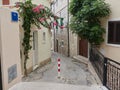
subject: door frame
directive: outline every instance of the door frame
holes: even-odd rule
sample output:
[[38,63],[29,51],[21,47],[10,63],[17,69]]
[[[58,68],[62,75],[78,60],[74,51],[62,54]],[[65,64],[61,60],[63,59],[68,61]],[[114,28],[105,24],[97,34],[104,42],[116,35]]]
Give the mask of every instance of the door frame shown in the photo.
[[[37,31],[33,31],[33,49],[32,47],[33,53],[33,70],[35,70],[38,66],[38,32]],[[35,34],[36,32],[36,36],[34,36]],[[35,39],[35,44],[34,42]],[[35,57],[36,57],[36,58],[35,59]]]
[[59,52],[59,42],[57,38],[56,41],[56,52]]

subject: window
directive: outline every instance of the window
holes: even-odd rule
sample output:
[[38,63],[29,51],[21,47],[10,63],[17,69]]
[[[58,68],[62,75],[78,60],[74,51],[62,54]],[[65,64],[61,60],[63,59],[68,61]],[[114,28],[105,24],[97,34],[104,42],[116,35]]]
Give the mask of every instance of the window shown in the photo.
[[111,44],[120,44],[120,21],[109,21],[108,24],[108,43]]
[[56,0],[56,8],[58,5],[58,0]]
[[61,40],[61,47],[64,47],[64,40]]
[[43,32],[43,39],[45,42],[46,38],[46,34],[47,33]]
[[8,0],[2,0],[2,4],[5,5],[9,5],[10,1]]

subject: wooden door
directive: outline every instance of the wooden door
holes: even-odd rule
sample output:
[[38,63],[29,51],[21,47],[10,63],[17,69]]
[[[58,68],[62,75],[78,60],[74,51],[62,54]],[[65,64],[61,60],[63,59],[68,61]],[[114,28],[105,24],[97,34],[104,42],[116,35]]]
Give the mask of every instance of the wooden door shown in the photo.
[[88,56],[88,41],[84,39],[79,39],[79,55],[80,55],[87,58]]
[[10,1],[8,0],[2,0],[2,4],[5,5],[9,5]]
[[56,52],[58,52],[58,40],[56,40]]

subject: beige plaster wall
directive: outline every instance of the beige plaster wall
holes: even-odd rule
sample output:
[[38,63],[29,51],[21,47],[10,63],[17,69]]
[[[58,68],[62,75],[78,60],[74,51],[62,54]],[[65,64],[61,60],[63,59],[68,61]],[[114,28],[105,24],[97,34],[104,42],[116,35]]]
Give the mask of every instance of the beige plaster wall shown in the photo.
[[[0,14],[0,48],[1,58],[2,72],[3,86],[3,90],[8,90],[8,88],[9,88],[13,85],[21,81],[21,73],[20,58],[20,46],[19,42],[20,44],[19,35],[19,23],[17,22],[11,22],[11,11],[7,9],[1,8],[0,7],[0,12],[3,12],[1,13]],[[17,76],[12,82],[8,83],[8,68],[16,64],[17,66]]]
[[[51,58],[51,32],[47,29],[43,27],[41,28],[43,29],[37,30],[38,34],[38,64],[49,58]],[[50,7],[50,2],[49,4],[48,0],[33,0],[32,2],[35,4],[40,5],[38,4],[42,4],[48,7]],[[45,36],[45,40],[43,40],[43,33],[44,31],[46,35]]]
[[[24,76],[24,50],[23,50],[24,49],[22,43],[23,43],[23,38],[24,38],[24,31],[22,27],[22,23],[20,22],[19,26],[20,28],[19,28],[19,31],[20,31],[21,69],[22,69],[22,74]],[[33,51],[31,49],[29,53],[29,59],[27,60],[27,69],[29,69],[32,68],[33,65],[33,61],[32,60],[33,59]],[[33,42],[31,41],[31,46]],[[32,39],[31,39],[32,40]]]
[[77,35],[72,33],[71,31],[69,37],[70,35],[70,55],[71,57],[76,56],[78,55],[77,51],[78,53],[78,36]]
[[0,5],[2,5],[2,0],[0,0]]
[[16,4],[14,3],[21,1],[19,0],[10,0],[10,3],[11,5]]
[[46,5],[44,6],[50,7],[49,0],[32,0],[33,3],[38,5],[41,4]]
[[[51,35],[49,30],[45,28],[42,28],[42,29],[38,31],[38,61],[39,63],[45,61],[43,60],[48,60],[46,59],[51,58]],[[43,38],[43,33],[44,31],[46,35],[45,36],[45,41]]]
[[[33,28],[33,31],[37,29],[38,37],[38,65],[45,60],[48,60],[46,59],[51,58],[51,34],[49,30],[43,27],[39,30],[37,28]],[[48,7],[50,7],[50,5],[48,1],[49,0],[33,0],[32,2],[35,4],[40,5],[38,4],[42,4]],[[43,40],[43,32],[45,32],[45,40]]]
[[[55,14],[56,14],[61,10],[67,6],[67,0],[58,0],[58,4],[55,5]],[[55,1],[57,0],[53,0]]]
[[[31,35],[33,35],[33,32],[36,31],[37,31],[38,35],[38,65],[45,60],[49,58],[51,58],[51,35],[49,31],[47,31],[49,30],[43,27],[41,28],[43,29],[39,30],[35,27],[32,27],[31,30],[32,30]],[[21,43],[20,47],[21,45],[22,57],[21,65],[22,67],[22,73],[24,76],[24,58],[23,49],[22,42],[24,35],[23,30],[21,26],[22,26],[22,23],[20,23],[20,35]],[[29,59],[27,61],[27,67],[28,71],[32,71],[34,67],[33,64],[34,62],[33,60],[34,56],[33,55],[34,51],[33,53],[33,48],[32,48],[29,53]],[[37,5],[42,4],[48,6],[50,6],[48,0],[33,0],[31,1],[35,4],[39,4]],[[46,34],[46,39],[47,40],[43,41],[43,32],[47,33]],[[33,46],[33,38],[31,38],[31,46]]]
[[120,20],[120,8],[119,10],[120,5],[120,1],[118,0],[105,0],[106,2],[110,4],[111,13],[110,17],[107,18],[103,20],[103,26],[106,28],[105,41],[102,46],[100,51],[106,56],[110,58],[119,62],[120,62],[120,45],[111,45],[107,43],[107,24],[109,20]]

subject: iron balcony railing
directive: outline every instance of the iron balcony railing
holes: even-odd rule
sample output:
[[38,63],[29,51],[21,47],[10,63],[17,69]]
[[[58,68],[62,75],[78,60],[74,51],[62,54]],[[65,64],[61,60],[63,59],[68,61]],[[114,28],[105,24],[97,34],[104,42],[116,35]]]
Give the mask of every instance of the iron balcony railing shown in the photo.
[[96,48],[92,47],[90,49],[90,60],[94,68],[100,79],[103,83],[104,87],[105,86],[110,90],[120,90],[120,63],[106,57],[99,52]]

